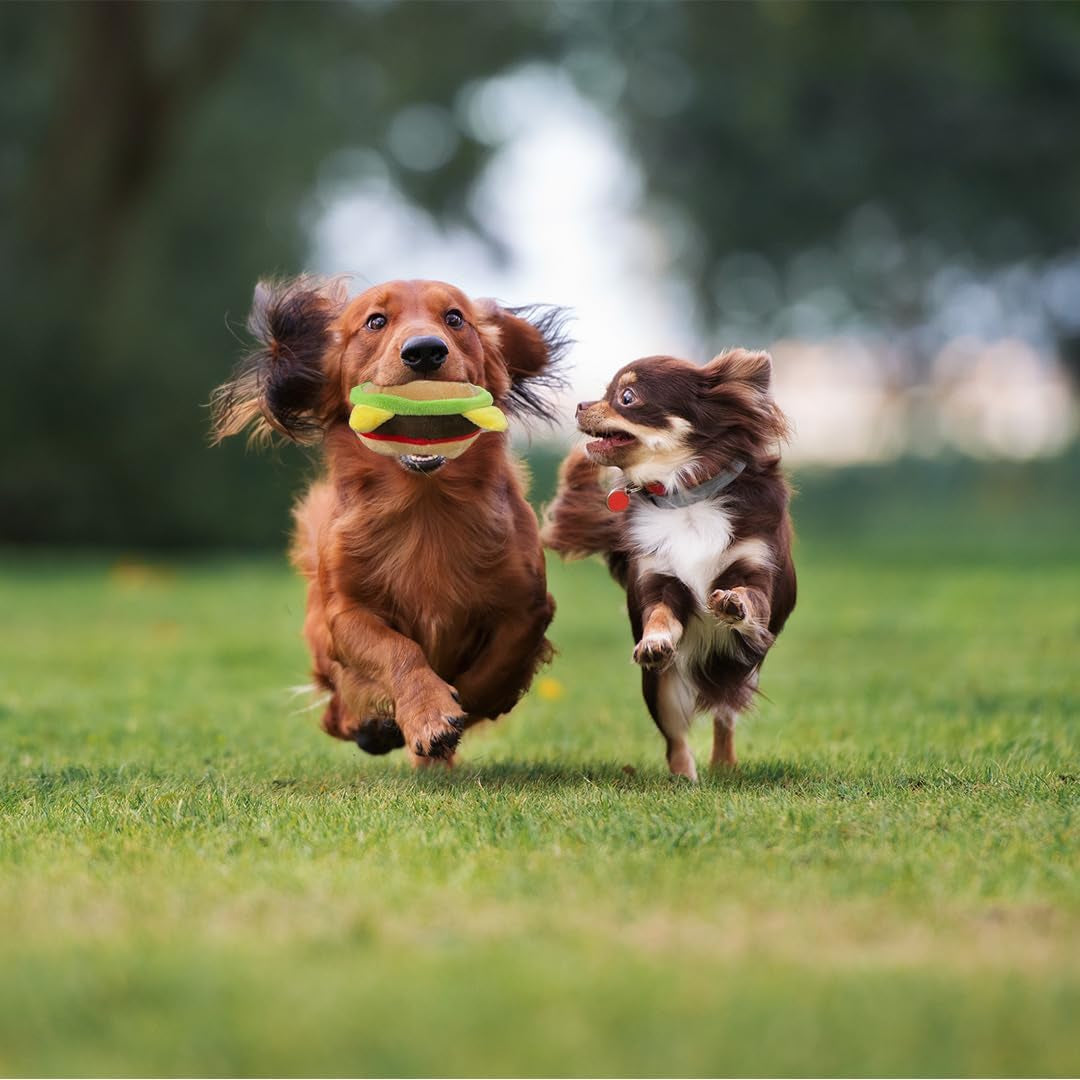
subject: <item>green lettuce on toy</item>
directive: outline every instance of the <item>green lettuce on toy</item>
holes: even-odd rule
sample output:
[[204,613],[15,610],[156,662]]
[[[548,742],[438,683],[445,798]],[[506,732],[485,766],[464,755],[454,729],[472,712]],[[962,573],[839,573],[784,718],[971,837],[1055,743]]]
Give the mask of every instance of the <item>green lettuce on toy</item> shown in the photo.
[[505,431],[508,421],[487,390],[467,383],[418,380],[398,386],[382,388],[369,383],[353,388],[350,394],[352,408],[349,424],[364,445],[379,454],[397,457],[431,456],[451,459],[461,456],[484,431]]

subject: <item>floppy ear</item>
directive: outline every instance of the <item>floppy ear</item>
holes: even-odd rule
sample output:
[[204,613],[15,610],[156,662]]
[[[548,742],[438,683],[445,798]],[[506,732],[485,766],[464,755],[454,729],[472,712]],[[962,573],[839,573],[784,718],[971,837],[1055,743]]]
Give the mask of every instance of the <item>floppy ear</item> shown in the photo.
[[477,305],[479,311],[478,328],[485,347],[489,373],[489,389],[506,411],[552,422],[557,418],[550,396],[567,385],[560,366],[573,340],[565,333],[569,313],[562,307],[538,305],[506,309],[493,300],[482,300]]
[[253,441],[269,441],[275,431],[295,443],[316,442],[322,433],[320,407],[326,382],[322,357],[331,337],[331,324],[344,305],[345,291],[342,281],[303,276],[284,282],[259,281],[246,325],[257,345],[237,366],[230,381],[215,390],[211,400],[213,439],[216,443],[250,426]]

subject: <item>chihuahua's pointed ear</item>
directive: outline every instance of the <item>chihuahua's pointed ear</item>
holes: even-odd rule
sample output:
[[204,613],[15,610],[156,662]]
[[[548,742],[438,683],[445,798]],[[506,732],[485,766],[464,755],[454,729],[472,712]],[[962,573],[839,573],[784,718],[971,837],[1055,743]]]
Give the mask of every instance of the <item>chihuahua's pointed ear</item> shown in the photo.
[[771,392],[772,372],[772,359],[768,352],[735,348],[719,355],[701,369],[706,381],[708,395],[714,400],[723,403],[729,423],[733,426],[740,426],[752,435],[749,446],[758,447],[773,442],[786,441],[790,436],[790,426],[784,414],[774,400]]
[[769,393],[772,377],[772,358],[768,352],[734,348],[717,356],[705,366],[704,370],[712,379],[719,383],[743,383],[763,393]]
[[551,398],[567,385],[561,366],[572,340],[565,332],[570,313],[560,307],[538,305],[514,308],[503,307],[494,300],[482,300],[477,303],[478,314],[477,329],[484,344],[488,371],[488,389],[507,412],[553,422],[556,418],[555,405]]
[[253,441],[269,441],[275,432],[296,443],[316,442],[322,434],[321,407],[326,381],[322,358],[332,338],[332,324],[344,306],[347,291],[342,280],[302,276],[286,282],[259,281],[246,326],[256,342],[253,349],[238,365],[231,380],[217,389],[211,399],[213,442],[218,442],[250,426]]

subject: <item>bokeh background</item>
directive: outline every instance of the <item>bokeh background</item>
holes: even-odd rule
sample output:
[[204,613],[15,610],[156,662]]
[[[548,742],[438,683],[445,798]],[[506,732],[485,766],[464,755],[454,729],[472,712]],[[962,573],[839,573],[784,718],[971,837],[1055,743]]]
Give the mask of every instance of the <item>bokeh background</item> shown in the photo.
[[[0,1075],[654,1075],[1077,1076],[1080,1003],[1080,448],[1080,3],[379,2],[361,3],[0,3],[0,286],[4,422],[0,506]],[[353,273],[355,288],[396,276],[447,278],[474,295],[565,305],[575,312],[564,416],[630,358],[661,350],[704,361],[731,344],[772,349],[778,398],[791,417],[800,604],[765,668],[762,699],[739,727],[740,768],[673,784],[640,697],[622,595],[599,563],[549,564],[557,655],[509,719],[469,731],[454,771],[412,772],[399,755],[375,759],[318,732],[321,703],[304,692],[303,585],[284,560],[289,504],[319,463],[310,450],[209,447],[207,400],[245,349],[243,323],[257,278],[301,272]],[[515,432],[542,505],[573,433],[564,427]],[[701,766],[712,732],[700,723],[692,735]]]
[[[1080,8],[1074,4],[851,5],[592,2],[381,2],[332,4],[5,4],[0,11],[0,294],[4,302],[5,446],[0,481],[0,542],[156,549],[282,546],[289,501],[313,463],[293,447],[262,458],[237,445],[208,450],[206,400],[239,355],[250,292],[257,277],[306,270],[355,273],[355,288],[393,276],[444,277],[476,295],[568,305],[577,313],[567,402],[595,393],[622,362],[658,350],[704,360],[731,343],[772,348],[778,392],[797,429],[789,457],[804,490],[800,514],[830,522],[905,519],[918,508],[948,514],[963,491],[1007,509],[1042,491],[1048,513],[1080,476],[1074,445],[1080,342]],[[534,431],[525,443],[542,500],[567,431]]]

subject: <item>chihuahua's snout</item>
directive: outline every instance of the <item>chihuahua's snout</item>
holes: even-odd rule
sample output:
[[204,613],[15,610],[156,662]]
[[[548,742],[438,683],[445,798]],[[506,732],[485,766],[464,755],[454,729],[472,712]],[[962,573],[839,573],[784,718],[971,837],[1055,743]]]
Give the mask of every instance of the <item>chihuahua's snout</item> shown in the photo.
[[576,417],[580,417],[583,412],[597,404],[597,401],[585,401],[583,402],[579,402],[576,407]]
[[401,350],[401,358],[406,367],[418,373],[430,373],[436,371],[446,360],[449,350],[445,341],[437,336],[429,335],[427,336],[415,336],[406,340]]

